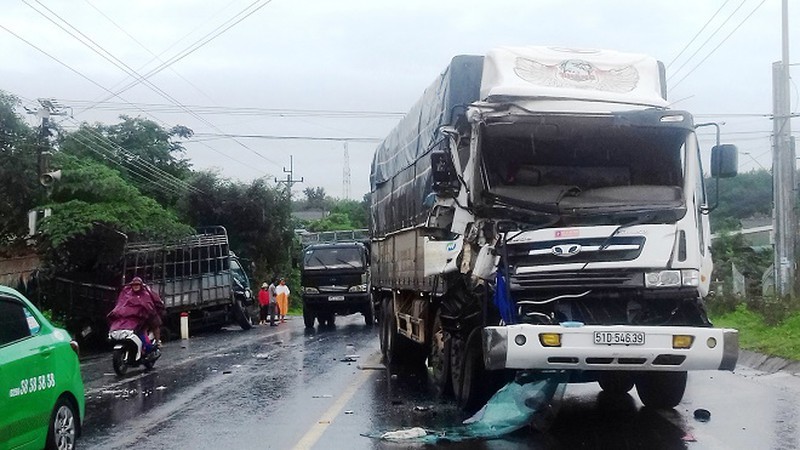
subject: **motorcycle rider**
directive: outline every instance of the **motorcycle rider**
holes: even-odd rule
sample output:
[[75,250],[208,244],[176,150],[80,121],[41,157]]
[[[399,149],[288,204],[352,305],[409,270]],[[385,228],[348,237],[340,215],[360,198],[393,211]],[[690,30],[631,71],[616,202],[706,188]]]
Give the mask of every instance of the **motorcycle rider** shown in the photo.
[[141,278],[137,276],[132,279],[130,283],[124,286],[117,299],[116,307],[107,315],[110,323],[110,331],[121,330],[133,330],[138,334],[142,334],[147,338],[148,331],[152,331],[155,338],[153,344],[156,348],[160,348],[160,328],[162,324],[162,317],[165,311],[165,306],[159,295],[143,282]]

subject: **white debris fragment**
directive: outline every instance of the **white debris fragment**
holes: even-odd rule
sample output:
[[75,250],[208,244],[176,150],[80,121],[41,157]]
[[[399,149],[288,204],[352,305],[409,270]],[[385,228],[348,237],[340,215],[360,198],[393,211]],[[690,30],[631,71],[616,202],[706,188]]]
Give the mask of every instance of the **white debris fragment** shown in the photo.
[[420,427],[412,427],[414,428],[403,429],[395,431],[387,432],[381,435],[381,439],[386,440],[404,440],[413,439],[426,436],[427,434],[426,430]]
[[164,386],[163,385],[156,387],[155,390],[164,390],[168,389]]

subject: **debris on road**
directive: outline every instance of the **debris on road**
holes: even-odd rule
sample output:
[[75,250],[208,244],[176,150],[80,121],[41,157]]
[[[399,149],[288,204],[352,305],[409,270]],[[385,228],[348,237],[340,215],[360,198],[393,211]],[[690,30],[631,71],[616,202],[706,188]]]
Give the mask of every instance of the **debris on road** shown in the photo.
[[353,415],[354,413],[354,411],[352,410],[348,410],[344,411],[344,414],[347,415]]
[[497,391],[487,403],[471,417],[463,421],[462,425],[442,430],[425,430],[421,428],[412,428],[376,434],[364,434],[364,436],[383,440],[412,440],[419,443],[434,444],[440,441],[457,442],[478,439],[497,439],[535,422],[538,414],[546,414],[551,411],[551,402],[556,395],[563,395],[567,380],[567,374],[563,372],[555,374],[538,374],[534,372],[522,372],[517,375],[516,379]]
[[414,409],[414,411],[421,412],[428,411],[432,408],[429,406],[415,406]]
[[403,440],[416,439],[424,437],[428,434],[425,429],[418,427],[413,427],[415,428],[404,429],[383,433],[380,437],[380,439],[393,441],[396,440]]
[[706,422],[710,421],[711,415],[710,411],[709,411],[705,409],[699,408],[694,411],[694,419],[700,422]]
[[320,395],[313,395],[312,398],[330,398],[334,397],[330,394],[324,394]]

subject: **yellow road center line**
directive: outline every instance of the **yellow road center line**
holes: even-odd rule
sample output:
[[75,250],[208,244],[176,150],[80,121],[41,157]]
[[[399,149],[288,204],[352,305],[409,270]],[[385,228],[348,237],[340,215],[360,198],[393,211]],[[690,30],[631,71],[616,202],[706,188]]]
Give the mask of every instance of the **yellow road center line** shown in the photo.
[[309,450],[313,447],[347,403],[354,395],[359,388],[366,382],[370,375],[370,371],[362,370],[360,375],[354,381],[319,419],[306,433],[293,448],[293,450]]

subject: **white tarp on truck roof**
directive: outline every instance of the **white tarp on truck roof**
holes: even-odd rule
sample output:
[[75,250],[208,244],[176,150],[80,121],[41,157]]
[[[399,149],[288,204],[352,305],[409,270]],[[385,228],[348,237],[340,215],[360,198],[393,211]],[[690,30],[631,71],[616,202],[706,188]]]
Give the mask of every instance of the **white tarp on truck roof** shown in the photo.
[[501,47],[489,51],[484,60],[480,98],[485,101],[500,101],[511,98],[563,99],[660,107],[666,107],[663,65],[650,56],[605,50],[531,46],[527,47]]

